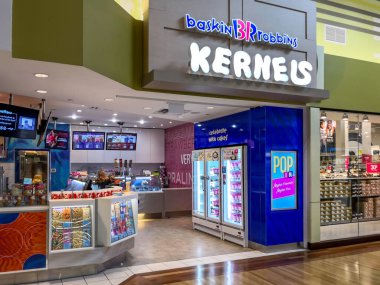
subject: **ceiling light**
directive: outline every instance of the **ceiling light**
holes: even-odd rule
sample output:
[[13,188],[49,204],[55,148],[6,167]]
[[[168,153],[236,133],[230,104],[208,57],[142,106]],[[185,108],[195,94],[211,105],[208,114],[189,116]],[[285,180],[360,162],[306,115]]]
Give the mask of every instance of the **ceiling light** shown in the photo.
[[154,117],[152,116],[148,116],[149,119],[152,119]]
[[138,125],[134,125],[135,129],[137,126]]
[[163,127],[165,125],[162,124],[159,126]]
[[115,129],[113,132],[114,133],[116,133]]
[[77,112],[80,113],[83,111],[79,109],[78,108]]
[[236,128],[237,127],[234,123],[232,126],[232,128]]
[[145,122],[144,120],[140,120],[139,122],[142,126]]
[[344,113],[342,119],[344,121],[348,121],[348,114],[346,113]]
[[172,124],[172,121],[170,121],[169,124]]
[[115,100],[112,98],[105,98],[104,101],[107,102],[112,102]]
[[104,126],[108,126],[107,122],[106,124],[105,122]]
[[77,118],[77,115],[75,114],[74,114],[70,117],[74,120],[78,119]]
[[322,114],[321,115],[320,119],[324,120],[327,119],[327,115],[325,111],[324,111],[320,113]]
[[35,73],[34,76],[38,78],[47,78],[50,76],[48,74],[40,73]]
[[154,129],[157,127],[153,126],[153,130]]
[[203,125],[201,124],[197,124],[198,127],[201,127]]
[[214,109],[214,107],[212,106],[208,106],[207,109]]
[[95,129],[90,130],[93,132],[95,132]]
[[45,94],[48,92],[45,90],[36,90],[37,93],[41,94]]
[[150,107],[144,107],[144,110],[152,110],[152,108]]
[[117,116],[119,114],[115,113],[114,112],[113,116]]
[[81,107],[85,107],[85,105],[81,105]]
[[363,118],[363,122],[369,122],[369,119],[368,115],[364,115]]
[[84,125],[83,121],[82,123],[81,121],[80,125]]
[[114,123],[118,122],[117,121],[116,118],[112,118],[111,122],[112,121]]

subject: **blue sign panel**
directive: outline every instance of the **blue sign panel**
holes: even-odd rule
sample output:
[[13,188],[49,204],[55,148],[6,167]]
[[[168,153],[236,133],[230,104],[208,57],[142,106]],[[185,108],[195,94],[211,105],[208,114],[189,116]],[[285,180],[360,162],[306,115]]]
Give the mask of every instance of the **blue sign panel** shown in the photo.
[[296,151],[272,151],[271,154],[271,207],[272,211],[279,210],[283,210],[296,209],[297,207],[297,155]]

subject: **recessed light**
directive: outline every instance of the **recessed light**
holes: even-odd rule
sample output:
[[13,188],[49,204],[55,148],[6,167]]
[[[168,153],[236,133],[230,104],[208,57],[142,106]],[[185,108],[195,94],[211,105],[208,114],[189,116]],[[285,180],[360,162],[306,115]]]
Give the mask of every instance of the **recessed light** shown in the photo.
[[216,107],[210,106],[208,106],[207,109],[214,109]]
[[70,117],[74,120],[78,119],[77,118],[77,115],[74,114]]
[[114,118],[113,117],[111,121],[114,123],[116,123],[118,121]]
[[113,132],[114,133],[116,133],[115,129]]
[[35,73],[34,76],[38,78],[47,78],[50,76],[48,74],[40,73]]
[[197,124],[198,127],[201,127],[203,125],[201,124]]
[[117,116],[119,114],[115,113],[114,112],[113,116]]
[[138,125],[134,125],[135,129],[137,126]]
[[80,113],[83,111],[80,109],[78,109],[77,112]]
[[95,129],[90,130],[93,132],[95,132]]
[[140,120],[139,122],[142,126],[145,122],[144,120]]
[[232,128],[236,128],[237,127],[234,123],[232,126]]
[[37,93],[41,94],[45,94],[48,92],[46,90],[42,90],[38,89],[40,90],[36,90]]
[[81,105],[81,107],[85,107],[85,105]]
[[144,107],[144,110],[152,110],[152,107]]
[[154,129],[157,127],[153,126],[153,130]]
[[83,121],[82,123],[81,121],[80,125],[84,125]]
[[152,116],[148,116],[149,119],[152,119],[154,117]]
[[172,124],[172,121],[170,121],[169,124]]
[[105,98],[104,101],[107,102],[112,102],[115,100],[112,98]]
[[105,122],[104,126],[108,126],[107,122],[106,124]]
[[163,127],[165,125],[162,124],[159,126]]

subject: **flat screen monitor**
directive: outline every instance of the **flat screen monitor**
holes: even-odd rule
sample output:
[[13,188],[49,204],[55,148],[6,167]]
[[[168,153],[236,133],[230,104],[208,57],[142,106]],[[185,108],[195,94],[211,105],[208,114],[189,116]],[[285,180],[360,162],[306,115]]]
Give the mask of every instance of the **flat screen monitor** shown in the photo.
[[89,132],[77,131],[73,131],[72,136],[72,149],[75,150],[104,150],[105,142],[105,133],[103,132]]
[[69,141],[69,132],[51,129],[48,129],[46,133],[45,144],[45,148],[48,149],[55,149],[66,150],[68,149]]
[[108,150],[127,150],[131,151],[136,150],[137,137],[137,133],[107,133],[106,148]]
[[27,139],[35,139],[38,120],[39,110],[38,110],[0,103],[0,136],[5,137],[13,137]]

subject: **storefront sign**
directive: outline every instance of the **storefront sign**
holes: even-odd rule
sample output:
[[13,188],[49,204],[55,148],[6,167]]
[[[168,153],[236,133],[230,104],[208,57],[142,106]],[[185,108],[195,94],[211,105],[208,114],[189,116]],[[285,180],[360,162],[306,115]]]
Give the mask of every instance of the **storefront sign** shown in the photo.
[[193,42],[190,46],[190,53],[191,57],[190,68],[193,73],[201,72],[208,75],[247,79],[251,79],[267,81],[273,78],[275,82],[286,83],[290,80],[294,85],[305,86],[312,82],[311,72],[313,68],[310,62],[291,60],[290,65],[290,70],[288,70],[286,59],[285,57],[276,57],[272,58],[268,55],[257,54],[253,56],[244,51],[238,51],[234,53],[229,49],[219,47],[213,52],[214,58],[210,58],[211,50],[209,46],[200,47],[197,43]]
[[380,163],[367,163],[366,165],[366,169],[367,173],[380,173]]
[[228,141],[228,131],[226,128],[222,128],[220,129],[216,129],[209,131],[208,135],[209,135],[208,141],[211,143],[214,142],[219,141],[217,142]]
[[297,209],[297,172],[297,151],[272,151],[271,154],[271,210],[274,211],[278,210],[282,210]]
[[186,29],[195,29],[201,32],[212,33],[223,35],[236,40],[248,42],[265,42],[270,44],[283,45],[287,45],[293,48],[297,48],[298,44],[298,37],[292,37],[286,34],[277,33],[267,33],[262,31],[258,29],[257,25],[250,21],[244,21],[240,19],[233,19],[231,22],[231,26],[222,21],[218,21],[214,18],[207,20],[198,20],[192,17],[188,14],[186,14],[185,19],[185,25]]

